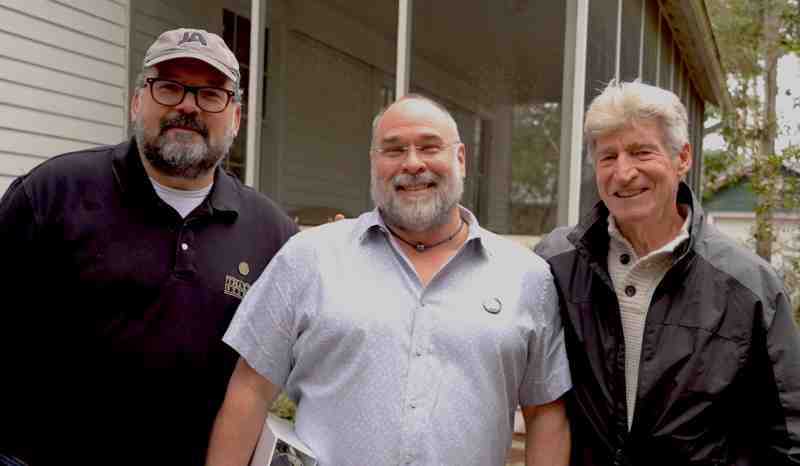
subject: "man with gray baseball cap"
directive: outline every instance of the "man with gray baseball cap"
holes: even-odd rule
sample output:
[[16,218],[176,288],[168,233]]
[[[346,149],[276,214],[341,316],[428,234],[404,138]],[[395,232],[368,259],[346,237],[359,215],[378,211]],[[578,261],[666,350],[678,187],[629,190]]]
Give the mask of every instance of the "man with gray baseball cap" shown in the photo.
[[224,331],[247,289],[297,227],[276,204],[219,168],[239,130],[241,112],[238,60],[219,36],[200,29],[179,29],[163,33],[147,51],[130,105],[135,136],[123,143],[56,156],[14,181],[0,202],[0,256],[4,260],[0,280],[9,292],[0,317],[0,365],[4,379],[0,410],[0,464],[145,464],[196,465],[203,462],[211,427],[238,355],[221,341]]

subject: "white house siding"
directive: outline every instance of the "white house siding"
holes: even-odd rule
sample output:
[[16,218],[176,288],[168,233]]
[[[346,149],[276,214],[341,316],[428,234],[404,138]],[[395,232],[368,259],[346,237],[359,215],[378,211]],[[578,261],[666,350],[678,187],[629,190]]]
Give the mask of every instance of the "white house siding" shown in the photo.
[[[775,228],[776,241],[773,245],[772,264],[779,272],[790,265],[784,261],[784,257],[796,257],[800,252],[800,214],[791,214],[777,213],[773,219]],[[738,241],[748,249],[754,250],[755,246],[753,235],[755,223],[755,214],[751,212],[733,212],[711,211],[707,213],[709,223],[713,224],[723,233]],[[794,297],[800,295],[800,290],[789,290]]]
[[127,84],[128,0],[0,0],[0,193],[4,192],[13,179],[27,172],[45,159],[61,153],[120,141],[124,136]]

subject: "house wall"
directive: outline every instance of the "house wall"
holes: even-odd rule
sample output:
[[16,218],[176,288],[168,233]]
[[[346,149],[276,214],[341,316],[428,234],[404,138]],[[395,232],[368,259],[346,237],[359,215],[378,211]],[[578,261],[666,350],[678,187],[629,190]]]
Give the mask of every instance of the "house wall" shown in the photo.
[[[755,223],[755,214],[751,211],[747,212],[713,211],[707,213],[709,223],[713,224],[723,233],[735,239],[749,249],[755,250],[753,235]],[[797,256],[800,252],[800,215],[794,214],[776,213],[774,219],[776,241],[774,245],[772,263],[779,270],[783,264],[782,259],[784,255]]]
[[0,0],[0,195],[4,192],[13,179],[25,173],[48,158],[61,153],[120,141],[124,135],[127,92],[128,45],[128,0]]
[[[370,119],[387,100],[386,89],[393,91],[396,48],[396,2],[392,0],[273,0],[267,2],[268,45],[265,118],[261,130],[260,187],[289,210],[322,206],[355,214],[370,207],[368,157]],[[99,144],[113,144],[126,137],[128,98],[147,47],[161,31],[181,26],[198,27],[222,34],[222,8],[246,17],[250,14],[250,0],[61,0],[0,0],[0,189],[44,159],[58,153]],[[463,57],[436,54],[430,44],[471,44],[458,54],[489,47],[515,61],[528,82],[541,93],[524,97],[530,102],[560,102],[561,36],[557,33],[540,34],[533,43],[547,45],[545,54],[519,43],[505,44],[499,34],[463,35],[458,22],[437,22],[439,29],[426,26],[433,16],[424,13],[435,4],[419,3],[417,37],[428,49],[414,49],[411,85],[449,104],[462,130],[469,158],[465,200],[472,209],[479,208],[482,223],[501,233],[511,230],[511,144],[514,133],[514,103],[501,95],[490,98]],[[680,57],[686,50],[670,38],[669,23],[656,0],[619,0],[619,9],[591,8],[586,103],[617,73],[625,80],[636,76],[675,89],[690,107],[694,140],[699,141],[703,102],[693,84],[693,72]],[[585,164],[582,199],[594,200],[591,164]],[[469,20],[501,17],[504,6],[486,2],[484,14]],[[244,134],[240,134],[236,150],[243,151]],[[699,181],[699,163],[691,179]],[[529,22],[542,15],[538,7]],[[540,70],[537,59],[548,64]]]

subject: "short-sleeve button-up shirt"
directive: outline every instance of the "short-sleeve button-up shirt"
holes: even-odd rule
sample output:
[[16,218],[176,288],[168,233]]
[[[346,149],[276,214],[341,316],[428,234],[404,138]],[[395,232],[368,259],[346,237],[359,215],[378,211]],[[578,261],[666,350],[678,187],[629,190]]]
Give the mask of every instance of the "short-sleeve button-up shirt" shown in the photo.
[[552,402],[572,387],[553,280],[546,263],[530,251],[481,228],[473,215],[462,207],[461,212],[469,227],[469,236],[457,254],[423,287],[407,257],[392,239],[377,209],[354,219],[328,224],[297,234],[276,257],[247,294],[224,338],[256,371],[284,389],[297,402],[296,429],[300,438],[309,445],[323,466],[409,464],[475,466],[502,465],[510,442],[516,406]]

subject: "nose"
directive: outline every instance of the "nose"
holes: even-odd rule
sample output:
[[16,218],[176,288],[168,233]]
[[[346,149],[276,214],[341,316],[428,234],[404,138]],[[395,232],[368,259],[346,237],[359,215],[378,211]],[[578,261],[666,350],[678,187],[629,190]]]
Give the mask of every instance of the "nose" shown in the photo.
[[423,172],[426,168],[425,163],[418,157],[415,146],[411,144],[408,148],[408,153],[403,161],[402,168],[403,172],[408,173],[414,175]]
[[614,174],[618,181],[622,182],[624,185],[630,182],[638,176],[638,171],[633,160],[626,152],[623,152],[618,155]]
[[193,92],[186,91],[183,100],[179,104],[175,106],[176,110],[183,113],[198,113],[200,109],[197,103],[197,95]]

